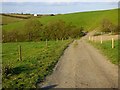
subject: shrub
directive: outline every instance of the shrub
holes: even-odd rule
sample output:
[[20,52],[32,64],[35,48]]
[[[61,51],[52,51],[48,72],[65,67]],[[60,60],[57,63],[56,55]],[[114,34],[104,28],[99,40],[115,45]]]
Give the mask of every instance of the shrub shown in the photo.
[[36,39],[39,38],[42,28],[43,25],[40,23],[41,22],[35,19],[31,19],[27,21],[25,25],[25,35],[26,35],[28,40],[31,41]]
[[46,39],[53,39],[51,40],[56,39],[60,39],[61,41],[62,37],[64,39],[68,39],[70,37],[75,38],[79,36],[81,36],[81,35],[83,28],[78,28],[75,26],[71,24],[73,23],[67,23],[61,20],[59,20],[57,21],[51,22],[45,26],[45,33],[44,31],[45,35],[43,36],[46,36]]
[[115,25],[111,22],[109,21],[111,20],[105,19],[104,18],[102,22],[102,26],[101,30],[102,32],[114,34],[119,32],[119,26]]
[[75,38],[83,36],[84,34],[83,32],[84,28],[82,27],[79,28],[73,25],[71,24],[73,23],[67,23],[61,20],[58,20],[47,23],[49,24],[44,25],[39,21],[36,19],[29,19],[26,23],[24,27],[24,29],[22,33],[20,30],[4,31],[3,32],[4,37],[3,38],[3,42],[8,42],[23,41],[38,41],[42,40],[42,41],[47,39],[48,40],[54,40],[59,39],[59,40],[63,39],[67,39],[71,37],[71,38]]

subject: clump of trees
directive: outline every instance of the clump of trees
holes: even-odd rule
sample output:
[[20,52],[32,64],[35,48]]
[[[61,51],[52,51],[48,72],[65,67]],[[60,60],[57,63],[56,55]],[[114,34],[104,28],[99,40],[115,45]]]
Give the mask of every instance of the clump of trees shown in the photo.
[[3,42],[8,42],[23,41],[43,41],[47,39],[48,40],[54,40],[59,39],[59,40],[63,39],[74,38],[80,37],[84,35],[84,31],[83,33],[84,28],[82,27],[79,28],[74,25],[71,23],[66,23],[65,21],[61,20],[54,21],[50,22],[49,23],[45,25],[40,22],[39,20],[35,19],[30,19],[25,23],[23,32],[19,31],[20,30],[15,30],[9,31],[9,32],[4,30],[3,33]]
[[101,31],[107,33],[115,34],[119,34],[120,30],[120,26],[118,25],[113,24],[110,20],[106,19],[103,19],[101,25],[102,23],[101,27],[102,25]]
[[24,33],[26,37],[24,38],[28,41],[40,40],[40,38],[41,35],[40,34],[42,33],[43,25],[40,21],[33,19],[31,19],[27,21],[24,27],[24,30],[25,28],[23,35]]
[[66,39],[67,39],[71,37],[72,38],[80,37],[82,34],[81,34],[83,30],[82,28],[78,28],[75,26],[71,24],[73,23],[67,23],[61,20],[57,20],[59,21],[53,21],[51,24],[51,22],[47,24],[44,28],[43,33],[42,35],[45,35],[41,37],[43,37],[43,41],[45,39],[53,40],[58,39],[63,39],[61,38]]

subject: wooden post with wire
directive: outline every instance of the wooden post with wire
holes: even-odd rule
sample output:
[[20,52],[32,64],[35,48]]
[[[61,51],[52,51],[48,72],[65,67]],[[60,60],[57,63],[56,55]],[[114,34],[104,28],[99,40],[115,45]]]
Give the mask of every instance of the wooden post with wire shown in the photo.
[[89,37],[89,42],[90,40],[90,35]]
[[112,48],[114,48],[114,38],[112,38]]
[[63,39],[62,37],[62,41],[63,43]]
[[48,42],[46,38],[46,48],[48,46]]
[[102,36],[101,37],[101,45],[103,43]]
[[16,38],[16,43],[18,41]]
[[56,42],[58,42],[58,38],[57,37]]
[[22,61],[22,54],[21,45],[18,45],[18,48],[19,60]]

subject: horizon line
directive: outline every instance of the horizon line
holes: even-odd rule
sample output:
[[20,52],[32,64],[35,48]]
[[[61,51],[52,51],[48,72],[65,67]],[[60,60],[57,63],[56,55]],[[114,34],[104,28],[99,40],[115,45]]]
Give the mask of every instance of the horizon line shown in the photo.
[[100,10],[96,9],[98,10],[93,10],[83,11],[79,11],[66,13],[44,13],[46,14],[42,13],[22,13],[24,12],[19,13],[15,12],[17,13],[12,12],[14,13],[10,12],[12,13],[6,13],[8,12],[4,13],[6,12],[2,13],[4,12],[0,13],[1,14],[23,14],[21,13],[26,14],[32,14],[30,15],[34,14],[43,15],[48,15],[52,14],[56,15],[61,14],[71,14],[84,12],[89,12],[100,11],[104,11],[111,10],[120,9],[120,7],[116,7],[118,8],[105,9],[98,9]]

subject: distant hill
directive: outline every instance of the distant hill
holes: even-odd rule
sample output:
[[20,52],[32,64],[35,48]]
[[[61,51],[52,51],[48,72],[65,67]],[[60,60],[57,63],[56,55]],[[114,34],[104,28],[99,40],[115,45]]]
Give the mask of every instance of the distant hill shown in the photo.
[[61,19],[67,22],[72,22],[73,24],[78,26],[78,27],[82,26],[86,29],[88,30],[92,30],[94,28],[98,27],[104,18],[105,19],[109,19],[112,23],[117,24],[118,22],[118,9],[112,9],[114,10],[110,10],[96,11],[85,12],[73,13],[68,14],[53,16],[55,17],[49,17],[51,16],[40,18],[39,20],[44,23],[54,20]]
[[[40,18],[34,18],[37,19],[43,23],[44,24],[45,24],[51,21],[58,20],[63,20],[67,22],[72,22],[72,24],[77,26],[80,27],[81,27],[81,26],[85,28],[85,30],[89,31],[95,29],[93,28],[99,27],[101,22],[102,22],[103,19],[109,19],[112,23],[117,24],[118,20],[118,9],[114,9],[110,10],[107,10],[97,11],[81,12],[77,13],[63,14],[58,15],[54,16],[48,16]],[[3,30],[20,30],[22,31],[24,25],[26,21],[27,20],[21,20],[23,21],[11,23],[7,25],[5,25],[3,26]]]

